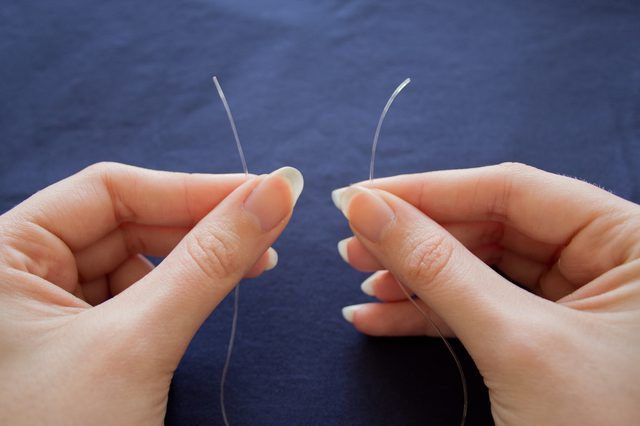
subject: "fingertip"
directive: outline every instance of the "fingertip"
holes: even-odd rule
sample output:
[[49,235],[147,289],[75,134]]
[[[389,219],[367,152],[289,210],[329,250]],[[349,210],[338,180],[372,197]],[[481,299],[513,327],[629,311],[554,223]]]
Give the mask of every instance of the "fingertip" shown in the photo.
[[278,254],[276,250],[270,247],[267,251],[267,262],[265,266],[264,271],[269,271],[273,269],[277,266],[278,260]]
[[357,186],[353,185],[345,188],[342,188],[336,196],[338,200],[338,204],[339,208],[345,217],[349,220],[349,209],[351,202],[355,196],[365,191],[364,188]]
[[331,194],[331,197],[334,204],[339,210],[342,210],[342,197],[347,188],[338,188],[340,189],[333,190]]
[[349,263],[348,250],[348,243],[350,238],[347,238],[340,241],[339,242],[337,248],[338,246],[338,251],[342,259],[347,263]]
[[349,221],[351,226],[362,236],[372,242],[379,242],[384,234],[385,229],[395,221],[395,213],[385,199],[381,196],[379,191],[373,190],[360,186],[350,186],[341,198],[342,212]]
[[369,296],[375,297],[375,293],[374,284],[377,279],[379,275],[378,273],[375,273],[370,276],[364,281],[362,282],[360,287],[363,293]]
[[352,323],[354,322],[354,318],[356,313],[363,305],[359,304],[360,305],[353,305],[347,306],[342,308],[342,314],[344,318],[347,322]]
[[269,271],[273,269],[277,266],[278,260],[278,254],[274,249],[270,247],[262,254],[260,258],[249,270],[244,276],[243,278],[255,278],[259,276],[263,273]]
[[291,214],[293,207],[302,191],[304,185],[302,175],[298,170],[291,167],[283,167],[262,178],[259,183],[255,186],[245,200],[244,205],[245,211],[253,215],[259,224],[264,233],[270,232],[275,228],[282,224]]
[[293,167],[289,166],[285,166],[271,173],[271,176],[275,176],[282,177],[286,181],[290,188],[293,199],[293,203],[294,205],[301,194],[303,190],[304,186],[304,179],[302,173],[297,169]]

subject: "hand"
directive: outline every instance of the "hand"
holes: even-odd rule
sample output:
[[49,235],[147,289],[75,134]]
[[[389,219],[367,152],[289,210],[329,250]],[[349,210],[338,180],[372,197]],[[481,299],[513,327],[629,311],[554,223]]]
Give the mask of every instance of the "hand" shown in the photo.
[[[473,357],[489,389],[494,419],[498,424],[634,424],[640,417],[640,207],[586,183],[517,164],[392,177],[337,190],[332,196],[347,218],[356,237],[340,243],[340,252],[354,268],[365,271],[378,271],[363,284],[363,290],[383,302],[346,307],[342,313],[363,333],[384,336],[434,334],[398,287],[396,280],[408,287],[447,336],[457,336]],[[492,270],[491,265],[529,290],[522,289]]]
[[[263,176],[185,174],[153,171],[117,164],[98,164],[43,190],[0,217],[0,424],[163,424],[171,376],[194,333],[216,306],[243,276],[255,276],[276,265],[275,252],[269,248],[286,226],[303,184],[299,171],[287,167]],[[142,255],[167,256],[155,269]]]

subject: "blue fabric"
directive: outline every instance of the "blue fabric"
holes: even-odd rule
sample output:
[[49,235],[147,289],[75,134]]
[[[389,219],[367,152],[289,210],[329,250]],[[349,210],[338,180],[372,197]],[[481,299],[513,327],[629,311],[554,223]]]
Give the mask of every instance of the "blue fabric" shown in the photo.
[[[299,2],[269,1],[37,1],[4,2],[0,7],[0,209],[7,210],[35,191],[96,161],[113,160],[158,169],[220,173],[241,171],[226,117],[209,78],[219,75],[236,118],[251,172],[262,173],[287,164],[300,168],[307,183],[289,227],[275,246],[281,255],[279,268],[242,286],[238,341],[228,381],[228,412],[233,424],[455,424],[460,416],[461,396],[456,370],[440,340],[422,338],[398,339],[366,338],[341,319],[340,307],[368,300],[357,286],[365,276],[348,268],[337,255],[336,242],[349,234],[347,224],[330,202],[329,190],[367,177],[370,145],[377,118],[392,89],[407,76],[414,80],[391,109],[382,132],[377,168],[377,176],[516,161],[588,180],[636,202],[640,200],[640,49],[640,2],[604,0],[370,2],[316,1]],[[226,300],[201,328],[176,373],[168,400],[168,424],[219,424],[218,387],[230,325],[231,300]],[[462,360],[470,381],[470,425],[491,422],[486,388],[466,353]]]

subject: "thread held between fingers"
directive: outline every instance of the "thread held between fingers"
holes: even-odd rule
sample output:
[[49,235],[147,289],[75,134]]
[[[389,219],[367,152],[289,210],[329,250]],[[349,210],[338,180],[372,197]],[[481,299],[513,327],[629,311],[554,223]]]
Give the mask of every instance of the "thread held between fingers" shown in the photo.
[[[466,378],[461,363],[451,345],[444,337],[436,324],[418,304],[412,297],[408,290],[398,281],[397,283],[407,299],[425,319],[426,323],[434,328],[446,347],[453,359],[457,368],[461,382],[463,401],[462,413],[461,417],[460,424],[464,426],[466,420],[468,405],[468,395]],[[408,77],[396,88],[388,100],[380,116],[376,129],[372,145],[371,154],[369,176],[369,182],[373,181],[375,166],[375,159],[380,131],[386,115],[391,105],[398,94],[412,81]],[[343,196],[341,202],[343,213],[347,216],[349,207]],[[361,230],[364,231],[371,231],[371,235],[375,237],[375,229],[370,224]],[[380,236],[380,229],[376,234]]]
[[[219,399],[224,425],[229,426],[229,419],[227,415],[225,401],[225,385],[226,379],[230,366],[231,360],[237,328],[238,315],[239,309],[239,284],[237,284],[234,291],[234,296],[232,322],[225,360],[220,381],[220,399]],[[241,144],[239,138],[234,119],[227,101],[221,86],[216,76],[213,76],[213,81],[226,112],[234,137],[243,168],[244,174],[248,176],[248,169]]]

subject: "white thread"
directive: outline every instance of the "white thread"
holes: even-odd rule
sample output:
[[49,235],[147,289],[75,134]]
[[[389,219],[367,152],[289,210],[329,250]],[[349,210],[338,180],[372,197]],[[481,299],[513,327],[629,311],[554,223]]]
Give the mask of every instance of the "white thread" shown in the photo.
[[407,78],[396,88],[388,100],[382,112],[378,122],[374,136],[372,147],[370,166],[369,178],[370,182],[373,178],[375,161],[375,154],[377,149],[378,141],[379,136],[382,124],[391,105],[399,93],[411,82],[410,78]]
[[[224,398],[224,390],[226,379],[230,365],[237,329],[237,325],[239,305],[239,284],[235,286],[234,295],[234,300],[232,322],[230,335],[228,343],[226,356],[220,382],[220,406],[225,426],[229,426],[229,422],[226,410]],[[248,170],[242,147],[239,138],[234,120],[229,106],[223,91],[216,76],[213,76],[213,81],[216,87],[219,96],[223,104],[233,133],[240,158],[242,163],[244,174],[248,176]]]
[[[432,326],[436,331],[438,335],[445,345],[455,362],[460,377],[463,395],[463,406],[461,420],[461,425],[465,425],[468,407],[468,395],[466,379],[461,363],[450,344],[443,335],[440,329],[426,312],[423,310],[406,289],[403,284],[397,281],[400,288],[406,297],[424,318],[428,326]],[[396,88],[388,100],[382,112],[377,125],[372,146],[369,176],[369,182],[372,183],[374,174],[375,156],[377,148],[379,135],[382,124],[391,105],[397,96],[410,82],[410,78],[407,78]]]
[[235,140],[236,144],[242,164],[245,175],[248,175],[248,169],[242,147],[239,138],[234,119],[231,112],[230,108],[220,84],[216,76],[213,76],[213,81],[216,87],[217,91],[225,109],[228,118]]
[[[463,393],[463,409],[461,421],[461,425],[464,425],[466,418],[468,406],[468,400],[466,379],[459,359],[450,344],[443,335],[440,329],[429,316],[417,303],[411,296],[402,284],[398,282],[399,287],[407,298],[424,318],[426,322],[434,328],[455,361],[460,376]],[[236,285],[234,293],[234,303],[231,332],[228,344],[226,357],[222,373],[220,384],[220,403],[224,424],[228,426],[230,425],[226,411],[224,400],[224,387],[230,364],[237,329],[237,325],[239,302],[239,285]],[[382,112],[377,125],[372,146],[369,176],[370,183],[373,179],[375,160],[375,156],[380,132],[382,124],[391,105],[399,93],[412,81],[408,77],[396,88],[388,100]],[[239,138],[234,120],[229,106],[223,91],[215,75],[213,81],[225,109],[234,137],[245,175],[248,175],[248,170],[243,150]]]

